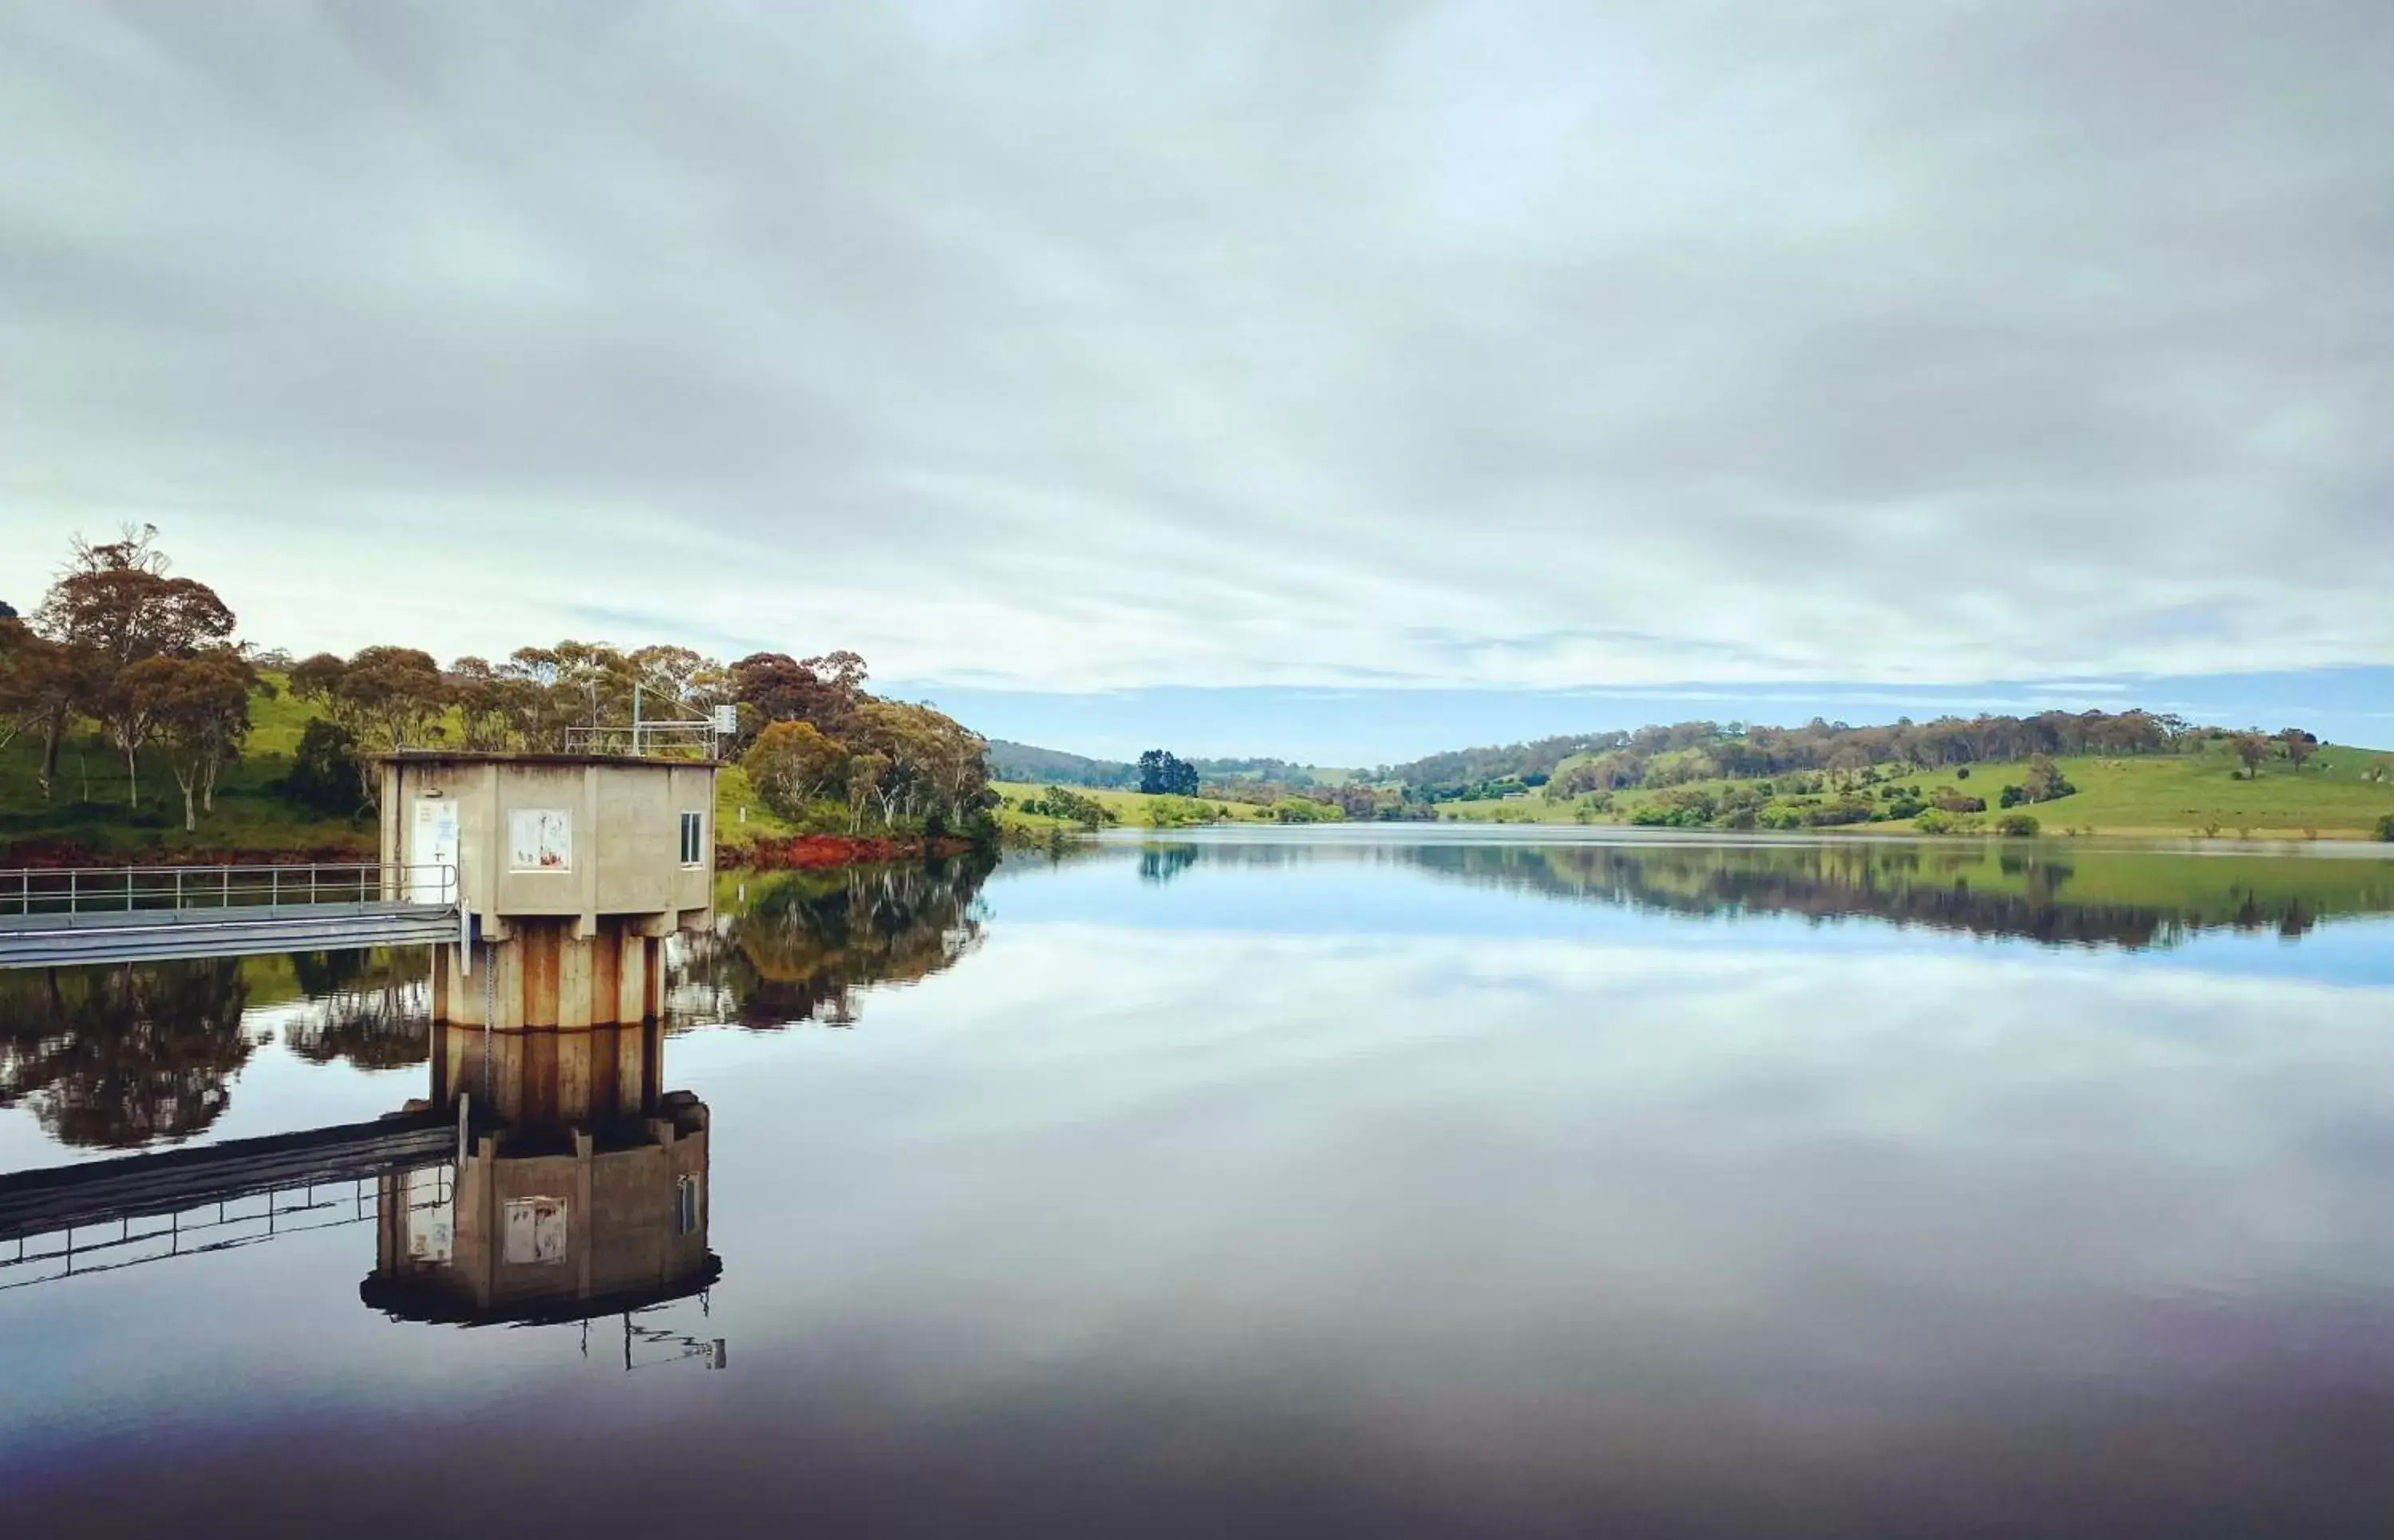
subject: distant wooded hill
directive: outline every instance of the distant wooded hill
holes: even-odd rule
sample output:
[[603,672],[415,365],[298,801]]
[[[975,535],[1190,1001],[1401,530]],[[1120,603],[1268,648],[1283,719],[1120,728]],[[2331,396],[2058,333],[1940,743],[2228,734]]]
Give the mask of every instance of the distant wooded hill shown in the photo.
[[[1540,785],[1551,781],[1565,794],[1809,771],[1856,771],[1881,765],[1937,767],[2026,759],[2036,755],[2138,755],[2196,752],[2220,739],[2260,741],[2259,735],[2195,725],[2173,715],[2131,710],[2117,713],[2049,711],[2032,716],[1983,716],[1860,727],[1818,719],[1791,728],[1702,721],[1570,735],[1445,752],[1378,770],[1380,781],[1402,783],[1411,795],[1433,801],[1467,796],[1497,783]],[[2317,739],[2286,728],[2273,741],[2292,740],[2297,767]]]
[[1138,784],[1138,768],[1129,762],[1105,761],[1062,751],[1003,740],[990,739],[986,750],[993,781],[1108,788],[1125,788]]

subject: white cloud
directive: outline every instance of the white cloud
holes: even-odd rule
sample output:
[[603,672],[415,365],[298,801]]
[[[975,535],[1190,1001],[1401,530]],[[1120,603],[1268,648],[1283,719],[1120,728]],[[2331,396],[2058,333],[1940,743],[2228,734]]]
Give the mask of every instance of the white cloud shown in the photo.
[[1700,678],[1931,680],[2314,665],[2394,657],[2383,401],[2394,396],[2394,291],[2386,286],[2394,109],[2374,65],[2394,36],[2382,7],[2059,4],[1983,11],[1427,6],[1152,8],[470,7],[224,9],[32,7],[0,18],[0,136],[40,150],[0,164],[0,596],[25,604],[72,530],[155,518],[185,570],[218,583],[258,638],[309,648],[406,638],[451,654],[604,629],[610,615],[715,648],[855,646],[886,677],[1068,687],[1393,680],[1555,687]]

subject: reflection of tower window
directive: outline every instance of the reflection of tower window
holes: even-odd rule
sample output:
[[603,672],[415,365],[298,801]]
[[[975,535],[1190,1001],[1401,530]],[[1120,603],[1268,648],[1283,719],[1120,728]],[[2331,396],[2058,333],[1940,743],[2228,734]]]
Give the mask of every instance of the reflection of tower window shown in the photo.
[[700,1193],[698,1181],[694,1176],[684,1175],[676,1184],[674,1212],[676,1235],[687,1235],[697,1231],[700,1222]]
[[563,1199],[543,1196],[510,1200],[504,1205],[504,1258],[508,1264],[559,1265],[567,1261],[568,1207]]

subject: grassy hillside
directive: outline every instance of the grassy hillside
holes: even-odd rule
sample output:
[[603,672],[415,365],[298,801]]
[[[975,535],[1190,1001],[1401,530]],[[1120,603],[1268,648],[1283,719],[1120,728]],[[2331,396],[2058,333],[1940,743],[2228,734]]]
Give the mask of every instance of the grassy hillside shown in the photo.
[[[2028,809],[2053,833],[2064,826],[2108,834],[2154,836],[2273,834],[2366,837],[2381,817],[2394,812],[2394,776],[2372,783],[2363,777],[2382,755],[2330,745],[2299,771],[2279,759],[2262,765],[2257,779],[2244,779],[2236,761],[2224,748],[2198,755],[2110,758],[2088,757],[2056,760],[2066,777],[2080,789],[2072,796]],[[1905,779],[1931,794],[1942,786],[1986,793],[2023,779],[2025,763],[1976,767],[1967,788],[1948,775]]]
[[[243,757],[228,767],[218,784],[216,810],[202,815],[197,832],[184,832],[179,794],[161,757],[144,756],[139,814],[126,812],[126,770],[121,753],[95,733],[72,734],[61,750],[57,797],[45,803],[37,779],[40,742],[29,733],[0,748],[0,846],[32,840],[71,842],[107,856],[146,851],[345,851],[350,859],[374,859],[378,835],[374,819],[328,816],[275,794],[273,783],[286,773],[306,724],[321,713],[289,694],[280,676],[267,675],[267,688],[252,698],[252,733]],[[761,839],[802,832],[766,809],[739,768],[730,764],[718,777],[716,823],[719,842],[737,849]]]
[[744,772],[736,763],[725,765],[717,776],[716,800],[716,836],[718,846],[739,850],[753,846],[758,839],[784,837],[804,832],[798,825],[778,816],[764,805]]
[[[2111,836],[2186,837],[2190,836],[2367,838],[2382,817],[2394,813],[2394,767],[2377,782],[2366,779],[2374,768],[2394,766],[2394,754],[2328,744],[2298,772],[2281,757],[2264,763],[2257,779],[2245,779],[2234,756],[2222,744],[2195,754],[2131,757],[2070,756],[2054,761],[2079,790],[2072,796],[2019,809],[2036,818],[2046,835],[2084,831]],[[1588,797],[1549,797],[1540,791],[1510,798],[1440,804],[1440,819],[1504,823],[1629,823],[1641,808],[1659,807],[1669,791],[1696,790],[1718,794],[1764,783],[1753,778],[1696,781],[1666,790],[1634,789],[1612,793],[1610,809],[1596,809]],[[2025,779],[2025,762],[1991,762],[1888,778],[1932,798],[1940,789],[1984,797],[1993,816],[2001,787]],[[1909,832],[1915,820],[1844,826],[1874,833]]]
[[373,820],[329,817],[274,794],[271,784],[288,771],[292,754],[315,708],[290,696],[281,677],[270,675],[251,704],[253,731],[243,757],[227,767],[218,783],[215,812],[203,815],[195,834],[183,831],[180,795],[161,755],[144,755],[139,813],[127,813],[127,770],[122,754],[97,732],[72,733],[61,748],[55,797],[46,803],[37,782],[41,746],[37,733],[23,733],[0,751],[0,844],[36,839],[72,842],[106,854],[147,850],[345,850],[371,857],[377,838]]
[[[1066,787],[1111,810],[1125,827],[1176,827],[1205,823],[1273,823],[1271,809],[1256,804],[1155,795],[1108,788]],[[1020,809],[1019,803],[1043,799],[1046,785],[1016,782],[995,782],[992,786],[1005,800],[1000,811],[1001,826],[1019,831],[1041,832],[1079,827],[1061,820]]]

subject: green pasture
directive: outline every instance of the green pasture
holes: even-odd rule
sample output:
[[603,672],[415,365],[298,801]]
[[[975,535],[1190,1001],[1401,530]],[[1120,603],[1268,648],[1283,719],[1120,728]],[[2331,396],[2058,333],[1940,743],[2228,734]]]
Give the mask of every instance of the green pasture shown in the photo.
[[[1066,787],[1071,791],[1106,807],[1127,827],[1175,827],[1198,823],[1271,823],[1270,809],[1258,805],[1214,798],[1172,796],[1105,788]],[[1046,785],[1024,783],[992,783],[992,788],[1005,800],[999,814],[1002,827],[1034,832],[1078,827],[1046,815],[1024,812],[1017,804],[1045,798]]]
[[[2327,744],[2298,771],[2283,758],[2268,759],[2252,780],[2224,744],[2193,754],[2131,757],[2072,756],[2055,761],[2078,790],[2070,796],[2024,808],[2050,836],[2075,832],[2140,837],[2367,838],[2394,807],[2394,753]],[[1625,823],[1638,809],[1658,803],[1664,792],[1641,788],[1615,792],[1610,811],[1589,811],[1586,798],[1549,798],[1540,791],[1511,798],[1440,804],[1440,819],[1496,823]],[[1940,789],[1983,797],[1994,816],[2003,786],[2025,779],[2026,762],[1990,762],[1884,778],[1932,796]],[[1912,829],[1909,821],[1840,826],[1832,832],[1901,833]],[[1684,784],[1714,793],[1757,784],[1756,780],[1712,779]],[[1875,798],[1876,785],[1861,789]]]

